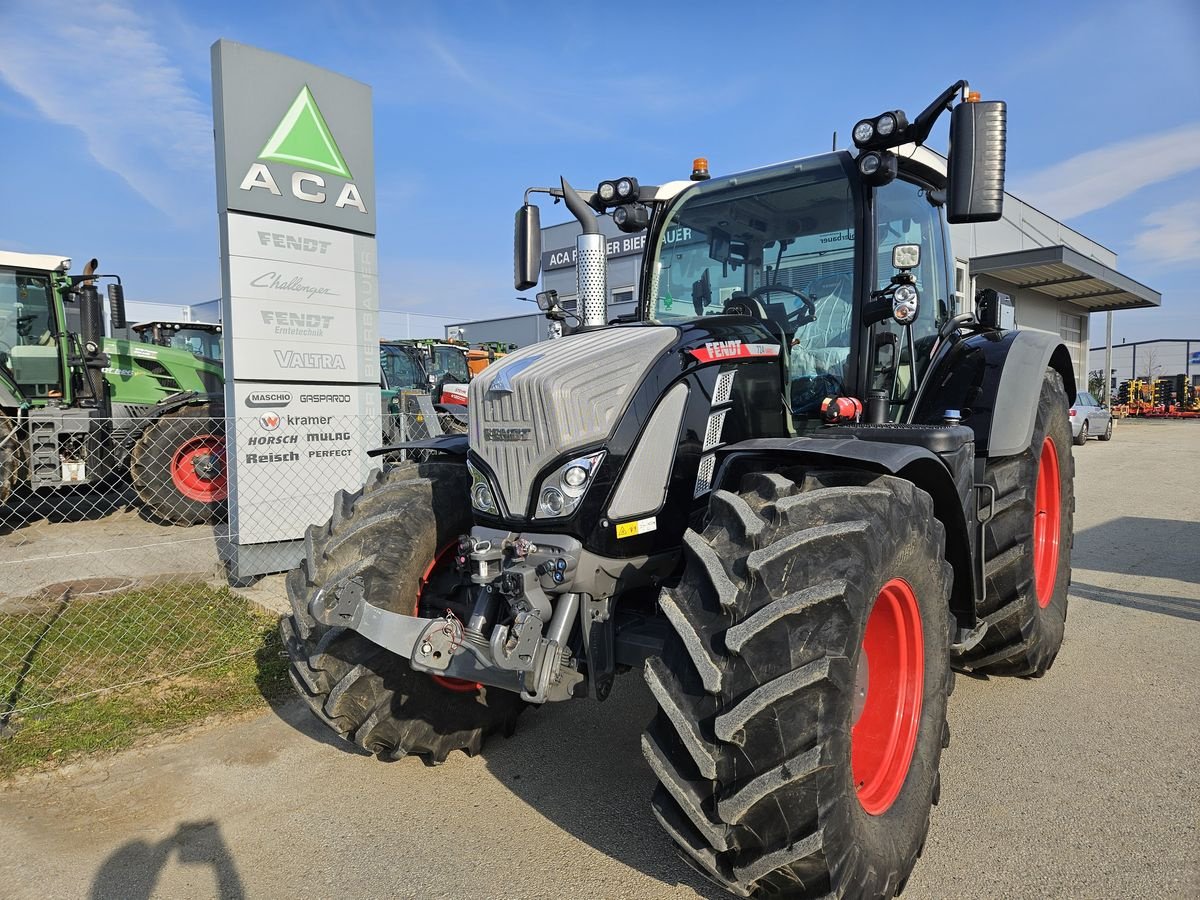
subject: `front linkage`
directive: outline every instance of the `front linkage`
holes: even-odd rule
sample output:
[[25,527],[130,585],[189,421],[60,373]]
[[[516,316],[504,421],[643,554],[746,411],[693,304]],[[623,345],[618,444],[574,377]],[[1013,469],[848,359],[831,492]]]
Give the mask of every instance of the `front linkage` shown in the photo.
[[[403,615],[370,604],[364,599],[362,579],[355,577],[324,588],[311,601],[309,612],[320,624],[350,628],[383,648],[406,659],[415,671],[489,685],[518,693],[529,704],[571,699],[584,679],[567,643],[580,607],[580,594],[569,590],[583,550],[580,542],[562,535],[513,533],[480,527],[460,539],[455,562],[461,574],[468,572],[476,594],[473,611],[466,624],[451,612],[436,619]],[[500,611],[508,624],[496,623],[488,637],[485,632]],[[549,591],[557,593],[557,602],[552,605]]]

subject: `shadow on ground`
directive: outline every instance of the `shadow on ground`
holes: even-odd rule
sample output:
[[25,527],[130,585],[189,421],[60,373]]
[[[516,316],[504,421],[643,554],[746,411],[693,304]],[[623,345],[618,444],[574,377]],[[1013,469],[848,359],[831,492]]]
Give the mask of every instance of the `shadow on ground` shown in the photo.
[[163,871],[173,857],[182,865],[205,867],[212,870],[217,896],[224,900],[243,900],[245,893],[236,865],[222,837],[219,825],[211,821],[179,823],[174,833],[160,841],[151,843],[140,839],[126,842],[107,857],[94,878],[89,895],[92,900],[147,900],[156,893],[155,889]]
[[1122,516],[1092,527],[1076,532],[1072,563],[1074,567],[1124,575],[1169,578],[1192,583],[1200,583],[1200,568],[1197,564],[1197,549],[1200,545],[1200,522]]
[[1093,601],[1195,621],[1200,621],[1200,599],[1190,599],[1145,593],[1122,591],[1073,581],[1070,588],[1071,596]]
[[98,484],[52,490],[44,489],[37,491],[21,490],[9,499],[0,510],[0,535],[13,533],[23,527],[40,522],[55,524],[98,520],[133,506],[139,501],[131,484],[116,479]]

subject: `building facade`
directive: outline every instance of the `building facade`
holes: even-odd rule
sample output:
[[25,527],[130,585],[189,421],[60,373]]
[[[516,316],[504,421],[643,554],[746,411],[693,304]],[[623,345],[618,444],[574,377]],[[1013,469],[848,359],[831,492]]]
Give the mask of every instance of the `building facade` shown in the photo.
[[[1183,373],[1193,385],[1200,386],[1200,338],[1194,339],[1160,339],[1114,344],[1111,351],[1110,382],[1114,397],[1120,382],[1135,378],[1148,379],[1175,376]],[[1088,371],[1096,373],[1102,378],[1105,364],[1106,347],[1091,347],[1088,356]]]

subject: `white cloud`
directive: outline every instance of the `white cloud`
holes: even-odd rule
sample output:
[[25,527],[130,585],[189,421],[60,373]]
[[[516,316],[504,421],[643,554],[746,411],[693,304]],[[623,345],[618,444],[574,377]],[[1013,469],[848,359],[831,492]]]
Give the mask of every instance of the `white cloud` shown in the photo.
[[190,217],[197,202],[210,201],[213,190],[212,127],[208,104],[191,91],[147,19],[122,0],[53,0],[17,0],[4,5],[0,18],[0,77],[50,121],[77,128],[83,135],[88,153],[103,167],[117,174],[150,204],[177,220]]
[[1067,219],[1105,207],[1149,185],[1164,181],[1200,166],[1200,153],[1195,149],[1200,143],[1200,122],[1164,132],[1112,144],[1080,154],[1017,180],[1008,187],[1012,193],[1059,219]]
[[1156,211],[1143,219],[1143,224],[1149,226],[1133,239],[1133,252],[1141,259],[1166,265],[1192,264],[1200,266],[1200,199],[1182,202]]

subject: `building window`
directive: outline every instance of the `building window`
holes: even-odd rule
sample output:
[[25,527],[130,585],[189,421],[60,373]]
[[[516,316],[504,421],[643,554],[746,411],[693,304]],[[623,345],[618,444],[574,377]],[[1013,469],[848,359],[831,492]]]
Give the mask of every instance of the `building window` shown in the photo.
[[954,278],[954,300],[955,314],[961,314],[967,312],[974,312],[973,293],[970,289],[970,280],[967,263],[956,259]]
[[1074,370],[1079,373],[1083,325],[1083,317],[1059,312],[1059,334],[1065,343],[1071,358]]
[[630,287],[614,289],[612,293],[612,304],[631,303],[634,301],[634,289]]

